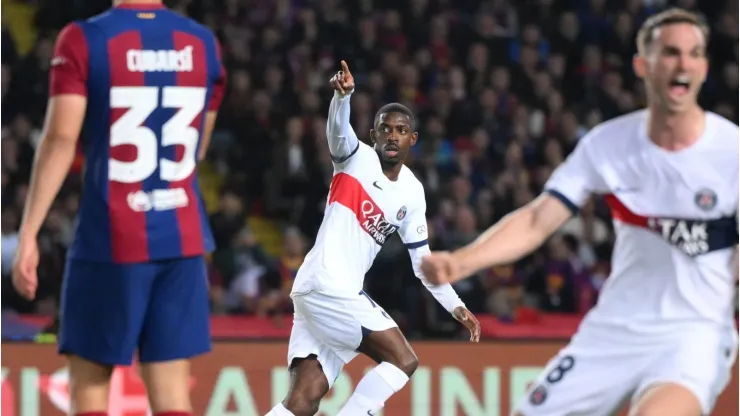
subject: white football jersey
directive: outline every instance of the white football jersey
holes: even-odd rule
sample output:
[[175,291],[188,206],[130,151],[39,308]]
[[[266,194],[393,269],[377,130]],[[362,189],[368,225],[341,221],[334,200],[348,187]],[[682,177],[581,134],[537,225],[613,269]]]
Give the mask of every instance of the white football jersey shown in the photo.
[[422,256],[429,253],[427,230],[425,193],[423,186],[410,169],[404,165],[395,181],[388,179],[383,172],[378,155],[370,146],[360,142],[349,123],[349,96],[335,95],[331,103],[327,125],[327,136],[335,168],[323,220],[317,235],[315,245],[309,252],[297,273],[292,292],[298,294],[314,290],[328,294],[344,295],[348,293],[357,293],[363,289],[364,277],[385,242],[396,232],[409,250],[415,273],[440,303],[449,311],[464,305],[450,285],[432,286],[423,277],[420,267]]
[[584,323],[602,323],[626,325],[637,328],[648,328],[658,324],[668,330],[669,324],[710,322],[726,326],[733,316],[735,274],[733,268],[734,249],[738,242],[738,126],[712,113],[706,113],[706,129],[699,141],[685,150],[671,152],[658,147],[647,136],[646,127],[647,111],[638,111],[601,124],[584,137],[570,156],[554,173],[546,185],[546,190],[575,210],[592,194],[604,194],[611,210],[617,238],[612,257],[612,272],[602,289],[597,306],[589,313]]

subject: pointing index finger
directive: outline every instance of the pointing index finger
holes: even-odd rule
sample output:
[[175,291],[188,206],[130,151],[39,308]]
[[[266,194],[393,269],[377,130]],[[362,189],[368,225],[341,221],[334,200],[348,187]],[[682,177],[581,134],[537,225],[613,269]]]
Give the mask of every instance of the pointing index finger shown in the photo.
[[350,72],[347,64],[346,61],[342,60],[341,59],[341,64],[343,72],[346,74],[350,74]]

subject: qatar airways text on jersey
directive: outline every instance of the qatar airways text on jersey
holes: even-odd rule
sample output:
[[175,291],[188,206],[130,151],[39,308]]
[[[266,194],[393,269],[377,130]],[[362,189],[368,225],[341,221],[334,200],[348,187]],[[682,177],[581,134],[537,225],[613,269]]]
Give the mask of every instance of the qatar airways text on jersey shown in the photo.
[[84,188],[70,258],[129,263],[202,255],[213,248],[213,242],[197,180],[196,163],[206,111],[217,109],[221,101],[225,79],[218,43],[210,30],[163,7],[153,6],[145,11],[118,7],[91,19],[70,24],[60,34],[55,49],[51,72],[51,95],[78,94],[87,96],[87,110],[81,138],[85,155]]

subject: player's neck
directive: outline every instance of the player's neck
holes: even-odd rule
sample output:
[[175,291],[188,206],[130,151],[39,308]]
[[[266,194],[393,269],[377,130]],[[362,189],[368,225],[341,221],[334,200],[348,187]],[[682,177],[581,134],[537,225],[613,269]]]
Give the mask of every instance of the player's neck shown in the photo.
[[390,164],[381,160],[381,165],[383,172],[389,180],[393,181],[397,180],[401,169],[403,165],[403,163]]
[[690,147],[698,141],[703,134],[705,127],[705,115],[703,110],[698,106],[697,106],[685,112],[679,113],[669,113],[653,107],[648,109],[647,132],[649,139],[658,146],[669,151],[679,151]]

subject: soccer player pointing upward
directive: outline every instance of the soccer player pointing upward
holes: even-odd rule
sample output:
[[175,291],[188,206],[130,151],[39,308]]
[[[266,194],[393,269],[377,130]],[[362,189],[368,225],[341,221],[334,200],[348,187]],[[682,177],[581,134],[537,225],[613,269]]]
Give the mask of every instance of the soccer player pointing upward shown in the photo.
[[415,272],[439,302],[459,321],[469,328],[473,343],[479,340],[480,326],[449,284],[436,287],[426,282],[420,268],[422,257],[428,254],[425,194],[422,185],[403,163],[410,147],[417,141],[418,136],[414,129],[414,114],[401,104],[388,104],[377,112],[371,133],[372,147],[360,142],[350,124],[350,97],[356,85],[345,61],[341,61],[342,69],[330,81],[335,91],[330,107],[326,134],[335,169],[324,217],[314,245],[298,272],[291,294],[295,309],[294,322],[289,343],[288,361],[291,375],[290,390],[285,400],[267,414],[274,416],[286,415],[309,416],[318,412],[320,400],[328,392],[343,366],[361,352],[379,364],[359,382],[356,390],[340,412],[340,416],[373,415],[396,392],[402,389],[417,368],[417,357],[391,317],[363,291],[364,277],[387,238],[397,231],[409,251]]

